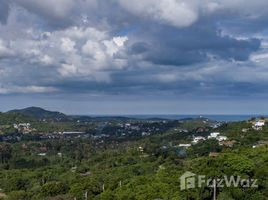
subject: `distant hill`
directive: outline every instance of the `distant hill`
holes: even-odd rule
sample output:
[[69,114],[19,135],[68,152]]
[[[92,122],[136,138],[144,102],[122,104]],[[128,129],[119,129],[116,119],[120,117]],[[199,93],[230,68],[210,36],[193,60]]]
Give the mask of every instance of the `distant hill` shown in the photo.
[[20,114],[31,117],[37,119],[50,119],[65,120],[69,117],[68,116],[62,113],[53,111],[49,111],[38,107],[29,107],[29,108],[13,110],[6,112],[9,113],[13,113]]

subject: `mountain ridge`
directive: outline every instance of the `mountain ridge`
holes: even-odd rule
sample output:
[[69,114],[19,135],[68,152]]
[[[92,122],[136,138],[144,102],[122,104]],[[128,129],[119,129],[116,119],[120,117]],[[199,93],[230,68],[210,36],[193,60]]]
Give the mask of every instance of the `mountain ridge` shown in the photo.
[[5,113],[13,113],[22,114],[26,116],[32,117],[38,119],[66,119],[69,117],[63,113],[56,111],[52,111],[46,110],[42,108],[38,107],[26,107],[28,108],[18,109],[11,110]]

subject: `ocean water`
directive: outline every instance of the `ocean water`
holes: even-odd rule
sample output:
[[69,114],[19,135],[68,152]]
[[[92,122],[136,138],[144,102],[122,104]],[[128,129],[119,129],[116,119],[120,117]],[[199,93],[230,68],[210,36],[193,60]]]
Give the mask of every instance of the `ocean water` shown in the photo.
[[171,119],[178,120],[190,118],[198,118],[202,116],[202,117],[207,118],[211,120],[223,122],[242,121],[250,119],[253,117],[257,117],[257,118],[261,116],[268,117],[268,115],[128,115],[124,117],[130,117],[142,119],[158,118],[163,119]]

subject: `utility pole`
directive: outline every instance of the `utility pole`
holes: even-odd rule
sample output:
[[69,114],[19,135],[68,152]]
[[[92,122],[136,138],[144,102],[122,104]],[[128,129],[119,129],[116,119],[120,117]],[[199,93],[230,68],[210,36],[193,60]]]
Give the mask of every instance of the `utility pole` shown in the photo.
[[85,200],[88,200],[88,192],[86,191],[84,195],[85,196]]
[[105,190],[105,185],[103,183],[102,187],[103,193]]
[[216,190],[217,186],[216,183],[216,179],[214,179],[213,182],[213,187],[214,185],[213,192],[213,200],[216,200]]
[[120,180],[119,185],[120,189],[122,186],[122,181]]

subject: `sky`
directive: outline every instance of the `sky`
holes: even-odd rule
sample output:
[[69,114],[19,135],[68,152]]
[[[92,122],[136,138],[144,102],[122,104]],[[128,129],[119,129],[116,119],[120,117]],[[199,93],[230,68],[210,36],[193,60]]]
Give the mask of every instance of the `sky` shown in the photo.
[[243,0],[97,0],[0,0],[0,111],[31,106],[37,106],[70,114],[100,115],[149,114],[268,114],[268,83],[268,0],[249,1]]

